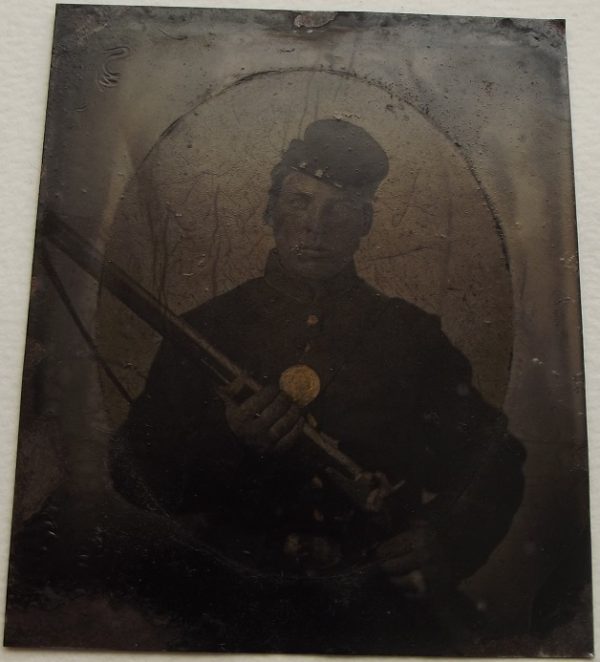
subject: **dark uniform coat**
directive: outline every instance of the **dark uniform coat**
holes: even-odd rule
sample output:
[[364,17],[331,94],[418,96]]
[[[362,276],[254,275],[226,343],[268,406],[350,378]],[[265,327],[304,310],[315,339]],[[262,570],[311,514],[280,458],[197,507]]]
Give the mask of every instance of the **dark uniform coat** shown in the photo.
[[[481,566],[506,533],[522,497],[522,447],[507,433],[505,416],[485,402],[471,384],[471,365],[442,332],[439,319],[400,299],[386,297],[358,277],[352,264],[317,289],[284,273],[275,252],[270,255],[264,276],[250,281],[188,313],[184,319],[261,384],[277,383],[281,373],[293,364],[307,364],[319,374],[322,391],[309,408],[321,429],[339,442],[339,448],[367,471],[383,472],[398,489],[392,535],[409,527],[416,520],[429,521],[438,533],[443,574],[452,586]],[[260,635],[267,625],[240,606],[233,619],[224,649],[336,652],[436,652],[430,647],[402,647],[397,640],[417,641],[419,610],[383,577],[371,578],[352,593],[341,589],[357,582],[328,583],[328,577],[352,577],[351,567],[368,567],[377,538],[368,521],[304,465],[300,447],[278,457],[260,457],[228,430],[222,401],[208,375],[166,340],[157,355],[143,393],[132,406],[128,420],[114,440],[111,458],[114,485],[129,501],[179,519],[221,557],[259,577],[280,576],[296,586],[270,617],[279,621]],[[236,586],[236,570],[222,574],[218,590]],[[204,612],[219,611],[219,597],[209,600],[198,596]],[[254,598],[262,610],[268,600],[258,588]],[[320,645],[310,644],[311,638],[324,637]],[[309,621],[319,624],[310,636]]]

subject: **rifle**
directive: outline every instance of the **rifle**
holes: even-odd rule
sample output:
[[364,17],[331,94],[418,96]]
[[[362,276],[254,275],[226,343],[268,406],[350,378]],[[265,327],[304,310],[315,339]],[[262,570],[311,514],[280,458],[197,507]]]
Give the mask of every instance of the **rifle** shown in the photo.
[[[204,337],[134,280],[121,268],[105,259],[99,251],[52,212],[45,215],[40,226],[40,236],[60,250],[159,334],[166,337],[211,374],[217,384],[227,389],[229,394],[241,400],[263,388]],[[335,440],[317,429],[314,421],[307,411],[300,441],[310,447],[315,472],[322,476],[357,508],[372,515],[372,521],[382,538],[393,533],[394,512],[392,496],[396,495],[404,483],[391,487],[384,475],[365,472],[357,463],[339,449]],[[438,586],[434,583],[426,585],[427,593],[412,599],[427,597],[434,606],[443,627],[453,634],[466,634],[466,641],[471,636],[470,628],[463,623],[462,604],[450,587]],[[477,472],[473,467],[469,467],[456,489],[443,500],[437,500],[436,519],[443,519],[460,499]],[[228,567],[228,562],[193,538],[174,526],[173,533],[183,544],[199,550]],[[355,570],[366,582],[369,576],[381,573],[378,563],[371,560]],[[54,271],[44,245],[40,254],[50,276]],[[411,573],[412,580],[425,586],[421,571]],[[278,586],[285,579],[278,573],[274,578]],[[249,576],[255,580],[255,571],[251,569]],[[342,573],[340,587],[346,581]],[[261,578],[271,576],[261,574]]]
[[[218,386],[224,387],[228,396],[241,401],[263,387],[248,375],[243,370],[215,347],[195,329],[172,311],[133,279],[120,267],[105,259],[101,253],[54,213],[47,211],[40,226],[41,237],[51,243],[97,281],[148,325],[179,348],[210,373]],[[391,517],[385,498],[395,492],[401,485],[392,488],[384,475],[366,472],[353,460],[338,449],[336,441],[316,428],[316,420],[306,411],[300,442],[308,447],[315,472],[336,488],[360,510],[378,515],[377,521],[389,523]],[[41,248],[42,261],[51,278],[54,270],[44,244]]]

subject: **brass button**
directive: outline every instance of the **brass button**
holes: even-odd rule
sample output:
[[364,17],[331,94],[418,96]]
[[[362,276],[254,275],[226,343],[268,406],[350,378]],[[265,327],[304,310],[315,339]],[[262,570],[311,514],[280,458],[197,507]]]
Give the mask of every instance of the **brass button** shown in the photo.
[[319,323],[319,319],[316,315],[312,314],[311,313],[308,317],[306,322],[308,326],[315,326]]

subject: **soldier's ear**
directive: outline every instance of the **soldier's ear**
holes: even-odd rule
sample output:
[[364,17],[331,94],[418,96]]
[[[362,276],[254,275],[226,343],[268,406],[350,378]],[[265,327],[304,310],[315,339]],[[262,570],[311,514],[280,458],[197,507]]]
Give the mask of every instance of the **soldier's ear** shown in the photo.
[[263,214],[264,221],[268,226],[272,228],[274,224],[273,215],[273,211],[276,203],[277,196],[270,190],[267,204]]
[[278,163],[273,169],[271,173],[271,186],[268,193],[268,201],[263,216],[265,223],[270,227],[274,227],[274,212],[278,197],[281,190],[283,180],[288,173],[288,171],[282,163]]
[[367,235],[370,231],[372,226],[373,220],[373,207],[370,202],[363,205],[363,215],[361,231],[361,235],[363,236]]

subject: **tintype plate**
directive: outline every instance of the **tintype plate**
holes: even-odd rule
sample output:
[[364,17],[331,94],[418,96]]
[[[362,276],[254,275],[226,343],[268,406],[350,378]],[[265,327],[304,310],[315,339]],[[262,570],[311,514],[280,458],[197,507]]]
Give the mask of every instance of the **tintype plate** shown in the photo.
[[588,484],[572,158],[564,22],[365,13],[63,6],[57,9],[23,389],[5,640],[9,646],[199,651],[478,656],[592,655]]

